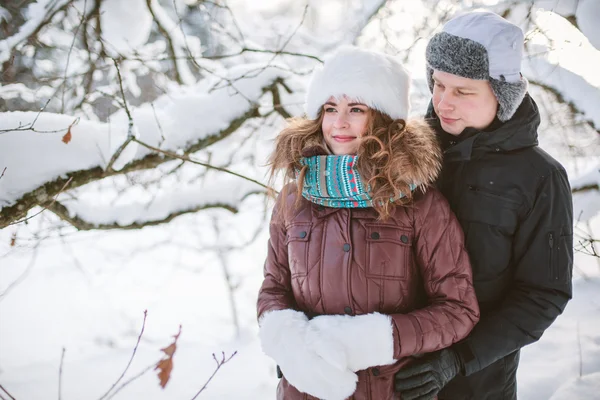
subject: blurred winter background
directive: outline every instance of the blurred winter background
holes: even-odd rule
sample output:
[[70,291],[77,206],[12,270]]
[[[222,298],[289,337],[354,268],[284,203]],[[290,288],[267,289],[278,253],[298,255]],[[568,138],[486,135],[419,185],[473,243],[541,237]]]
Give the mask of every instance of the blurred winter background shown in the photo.
[[[423,115],[430,96],[424,78],[424,49],[428,37],[456,12],[480,8],[495,11],[522,27],[527,34],[523,69],[542,112],[541,146],[567,166],[574,191],[576,225],[574,299],[541,341],[524,349],[519,374],[520,400],[600,399],[600,88],[600,0],[417,0],[257,0],[4,0],[0,5],[0,399],[194,399],[272,399],[277,382],[274,364],[262,354],[258,345],[255,306],[266,248],[269,207],[265,195],[265,165],[274,137],[289,116],[302,114],[304,89],[311,70],[335,47],[346,42],[384,51],[406,62],[414,77],[412,114]],[[158,373],[170,379],[163,390],[159,385]]]

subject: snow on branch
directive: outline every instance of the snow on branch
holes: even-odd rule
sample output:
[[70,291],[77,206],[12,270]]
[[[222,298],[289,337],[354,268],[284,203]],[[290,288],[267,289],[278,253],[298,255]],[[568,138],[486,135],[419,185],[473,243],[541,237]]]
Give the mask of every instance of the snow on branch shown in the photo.
[[595,66],[600,64],[600,51],[593,47],[585,36],[562,17],[550,12],[539,12],[535,21],[537,32],[531,33],[527,45],[528,55],[523,63],[523,73],[531,79],[531,83],[538,85],[554,93],[559,101],[568,104],[572,110],[584,117],[594,129],[600,132],[600,81]]
[[[130,110],[130,118],[123,109],[112,115],[108,123],[80,119],[74,126],[72,117],[53,113],[21,112],[0,113],[0,169],[5,170],[0,183],[0,229],[24,217],[31,208],[46,204],[60,192],[69,179],[69,190],[115,175],[152,168],[174,158],[165,153],[158,154],[151,147],[179,154],[193,153],[219,141],[236,131],[248,119],[259,117],[259,103],[265,93],[274,93],[274,87],[291,78],[289,72],[275,65],[268,66],[252,64],[232,67],[225,78],[213,77],[176,93],[170,93],[153,102]],[[115,152],[128,140],[131,120],[135,124],[136,138],[125,147],[110,169],[107,169]],[[273,103],[273,108],[284,115],[280,104]],[[69,140],[66,144],[63,139],[68,130]],[[59,210],[59,204],[54,204],[52,209]]]
[[171,190],[146,203],[133,202],[125,205],[90,205],[78,200],[65,199],[62,203],[56,202],[47,208],[79,230],[138,229],[147,226],[153,226],[167,223],[179,216],[213,208],[222,208],[234,213],[238,212],[240,204],[244,199],[253,194],[265,193],[265,190],[250,182],[245,182],[235,178],[227,179],[219,178],[217,182],[202,186],[196,185],[186,188],[178,187],[176,191]]
[[57,13],[63,10],[75,0],[40,0],[29,5],[27,10],[28,20],[19,30],[16,34],[0,41],[0,64],[9,60],[12,52],[15,47],[37,33],[44,25],[48,24]]
[[573,195],[574,216],[577,221],[587,221],[592,218],[600,212],[600,164],[592,170],[576,179],[572,180],[571,184]]

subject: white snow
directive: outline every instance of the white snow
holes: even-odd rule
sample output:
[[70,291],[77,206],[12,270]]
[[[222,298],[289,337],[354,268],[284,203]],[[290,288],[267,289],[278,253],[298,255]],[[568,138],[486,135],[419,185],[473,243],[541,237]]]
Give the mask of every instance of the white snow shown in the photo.
[[549,400],[561,400],[584,399],[596,399],[600,393],[600,371],[583,377],[578,377],[563,385]]
[[141,46],[146,43],[150,35],[152,26],[154,22],[146,4],[146,0],[129,0],[125,2],[118,0],[106,0],[101,2],[100,6],[101,20],[101,30],[103,39],[108,43],[107,50],[113,57],[130,55]]
[[523,61],[522,70],[525,76],[555,89],[568,101],[574,103],[577,108],[583,112],[584,118],[592,121],[597,130],[600,126],[600,77],[597,72],[595,66],[600,64],[600,52],[590,44],[589,40],[579,32],[567,21],[557,14],[547,11],[541,11],[536,14],[536,21],[541,31],[531,36],[531,40],[527,43],[528,54]]
[[593,46],[600,50],[600,29],[598,22],[600,19],[600,3],[596,0],[536,0],[535,3],[536,8],[552,12],[566,17],[575,16],[579,28],[589,39]]
[[578,25],[582,32],[589,38],[590,42],[596,49],[600,50],[600,26],[597,21],[600,21],[600,2],[592,0],[580,0],[576,15]]

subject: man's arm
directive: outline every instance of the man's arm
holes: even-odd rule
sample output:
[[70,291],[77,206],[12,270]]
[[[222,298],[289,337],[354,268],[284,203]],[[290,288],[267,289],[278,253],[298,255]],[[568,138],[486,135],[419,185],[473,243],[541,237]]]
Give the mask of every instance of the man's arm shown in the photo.
[[562,168],[541,178],[533,205],[521,223],[513,240],[513,256],[516,266],[511,288],[500,306],[490,313],[484,314],[467,339],[447,349],[427,355],[422,359],[399,371],[395,376],[395,388],[405,400],[421,400],[433,398],[457,373],[469,375],[482,369],[505,356],[539,339],[543,333],[563,311],[572,294],[571,279],[573,254],[572,239],[572,204],[571,193],[566,173]]
[[571,192],[566,172],[561,168],[542,178],[538,187],[536,198],[527,216],[522,220],[513,240],[513,259],[516,264],[515,272],[510,290],[501,305],[495,310],[483,316],[469,336],[467,340],[454,347],[462,360],[465,375],[469,375],[486,367],[501,358],[539,339],[543,333],[562,312],[572,296],[571,282],[573,259],[573,213]]

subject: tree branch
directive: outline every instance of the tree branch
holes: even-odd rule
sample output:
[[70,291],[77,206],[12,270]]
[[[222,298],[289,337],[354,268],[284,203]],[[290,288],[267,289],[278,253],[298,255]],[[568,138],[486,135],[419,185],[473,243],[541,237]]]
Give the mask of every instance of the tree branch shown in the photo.
[[[166,162],[180,157],[163,154],[150,154],[140,159],[132,161],[118,171],[107,171],[99,167],[66,173],[66,177],[60,177],[39,187],[24,195],[11,206],[0,208],[0,229],[4,228],[14,221],[24,218],[31,209],[36,206],[46,204],[47,199],[57,195],[69,180],[69,189],[74,189],[89,183],[113,176],[126,174],[130,172],[152,169]],[[258,111],[259,105],[254,103],[244,114],[230,122],[227,128],[201,139],[184,149],[185,154],[193,153],[203,149],[229,136],[243,125],[247,120],[261,116]],[[273,82],[262,89],[263,93],[269,92],[277,82]]]
[[588,184],[590,185],[585,185],[578,187],[573,187],[572,189],[572,193],[578,193],[590,191],[594,190],[599,191],[600,191],[600,185],[596,184]]
[[[57,215],[62,220],[68,223],[80,231],[101,230],[134,230],[149,226],[155,226],[167,223],[179,216],[209,209],[222,208],[235,214],[239,210],[230,205],[222,203],[205,204],[201,206],[195,207],[185,210],[180,210],[169,214],[167,217],[157,220],[137,222],[127,225],[119,225],[117,222],[109,224],[101,224],[89,222],[77,216],[72,216],[67,208],[61,203],[56,202],[47,208],[47,209]],[[248,193],[248,195],[258,193],[256,192]]]
[[[559,103],[567,105],[570,109],[573,114],[585,115],[574,103],[565,99],[562,93],[553,87],[540,81],[529,79],[530,84],[536,85],[550,93],[554,95],[556,99]],[[600,127],[596,127],[593,121],[589,120],[584,121],[593,129],[600,135]]]

